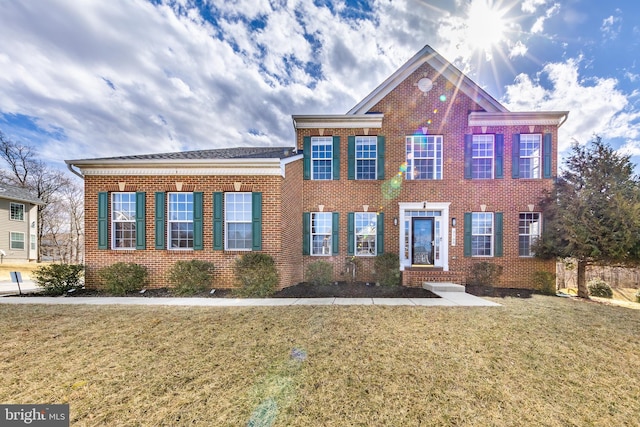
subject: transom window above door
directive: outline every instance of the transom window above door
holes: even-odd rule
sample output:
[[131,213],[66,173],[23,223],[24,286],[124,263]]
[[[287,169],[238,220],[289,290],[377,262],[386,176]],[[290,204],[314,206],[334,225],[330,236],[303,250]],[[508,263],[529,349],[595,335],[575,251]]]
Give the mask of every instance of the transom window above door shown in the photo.
[[405,176],[407,180],[442,180],[442,153],[443,137],[440,135],[412,135],[406,137],[406,172]]

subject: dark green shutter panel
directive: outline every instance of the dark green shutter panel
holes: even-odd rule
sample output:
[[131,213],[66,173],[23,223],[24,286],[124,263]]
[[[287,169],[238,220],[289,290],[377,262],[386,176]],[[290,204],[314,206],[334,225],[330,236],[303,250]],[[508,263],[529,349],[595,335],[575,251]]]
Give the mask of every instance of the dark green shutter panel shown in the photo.
[[310,230],[311,226],[310,221],[311,216],[309,212],[304,212],[303,215],[303,255],[310,255],[310,241],[311,237],[310,234]]
[[303,180],[307,180],[311,179],[311,137],[305,136],[303,139]]
[[355,156],[356,152],[355,145],[355,136],[348,136],[348,180],[355,180],[356,161]]
[[333,154],[332,164],[333,174],[333,180],[340,180],[340,136],[333,136],[333,144],[332,148]]
[[156,192],[155,195],[155,249],[165,249],[166,225],[165,213],[166,209],[166,194],[163,192]]
[[495,229],[494,236],[495,244],[494,257],[503,257],[503,213],[494,213],[494,225]]
[[253,192],[252,195],[252,250],[257,251],[262,250],[262,193],[258,192]]
[[98,195],[98,249],[108,249],[108,192],[99,192]]
[[551,133],[544,134],[543,155],[543,162],[544,178],[552,178],[552,173],[551,169],[552,167],[552,135]]
[[355,251],[355,228],[354,213],[350,211],[347,215],[347,255],[354,255]]
[[332,255],[335,255],[339,253],[339,212],[333,212],[332,215]]
[[385,180],[385,137],[379,135],[377,138],[377,180]]
[[213,250],[224,250],[223,237],[223,192],[213,192]]
[[500,179],[504,178],[504,134],[496,134],[495,137],[495,178]]
[[519,158],[520,148],[520,134],[514,134],[512,138],[512,178],[516,179],[519,178],[519,164],[520,156]]
[[194,237],[193,248],[195,250],[204,250],[203,239],[203,192],[193,192],[193,224],[194,230],[193,239]]
[[472,257],[472,213],[468,212],[464,214],[464,257]]
[[377,221],[376,227],[377,225],[376,236],[376,255],[380,255],[384,253],[384,213],[380,212],[377,216]]
[[143,192],[136,192],[136,249],[142,250],[146,249],[146,229],[145,231],[146,223],[145,219],[146,217],[146,208],[145,204],[146,194]]
[[472,179],[472,135],[468,134],[465,134],[464,139],[464,179]]

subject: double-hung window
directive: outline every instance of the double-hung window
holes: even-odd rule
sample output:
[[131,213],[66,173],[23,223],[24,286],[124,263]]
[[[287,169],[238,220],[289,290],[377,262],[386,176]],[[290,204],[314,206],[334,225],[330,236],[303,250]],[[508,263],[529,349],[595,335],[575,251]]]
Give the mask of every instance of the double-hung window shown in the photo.
[[311,213],[311,255],[332,255],[332,212],[318,212],[316,213]]
[[251,250],[253,241],[252,228],[252,193],[230,192],[225,194],[225,234],[226,238],[225,243],[225,249],[230,250]]
[[377,159],[377,136],[355,136],[355,151],[356,173],[356,180],[373,180],[377,179],[376,159]]
[[536,179],[541,177],[540,170],[541,162],[542,140],[542,134],[520,134],[519,147],[519,178],[534,178]]
[[493,240],[494,234],[493,213],[485,212],[472,212],[472,220],[471,255],[480,257],[485,256],[493,256]]
[[24,221],[24,217],[25,205],[20,203],[15,203],[11,202],[10,205],[10,218],[11,220],[20,221]]
[[25,233],[17,232],[10,232],[10,249],[15,250],[24,250],[25,248]]
[[356,212],[354,215],[355,225],[355,254],[363,256],[376,256],[377,216],[376,212],[370,213],[366,212],[364,213],[360,213]]
[[193,215],[194,211],[193,198],[193,193],[187,192],[182,192],[178,193],[168,193],[168,247],[171,249],[194,249],[194,226]]
[[473,135],[472,142],[472,179],[492,179],[494,171],[494,135],[484,134]]
[[333,137],[329,136],[330,137],[311,137],[311,170],[312,174],[311,179],[316,180],[333,180],[333,174],[332,164],[333,156]]
[[519,256],[524,257],[530,257],[535,255],[530,248],[540,236],[541,232],[541,228],[540,213],[530,212],[519,214]]
[[439,135],[412,135],[406,137],[406,160],[407,164],[406,177],[407,180],[438,180],[442,179],[442,153],[443,137]]
[[124,193],[112,193],[111,208],[112,232],[112,249],[136,249],[136,193],[132,192]]

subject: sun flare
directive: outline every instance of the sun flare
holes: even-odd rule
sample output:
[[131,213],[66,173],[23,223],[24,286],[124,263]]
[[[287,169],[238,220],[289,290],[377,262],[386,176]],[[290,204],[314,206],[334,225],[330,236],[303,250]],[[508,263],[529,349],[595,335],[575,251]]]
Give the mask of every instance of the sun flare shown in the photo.
[[471,46],[486,53],[490,53],[494,47],[504,40],[506,29],[505,15],[507,10],[502,10],[494,5],[490,0],[472,0],[468,10],[468,16],[466,25],[468,41]]

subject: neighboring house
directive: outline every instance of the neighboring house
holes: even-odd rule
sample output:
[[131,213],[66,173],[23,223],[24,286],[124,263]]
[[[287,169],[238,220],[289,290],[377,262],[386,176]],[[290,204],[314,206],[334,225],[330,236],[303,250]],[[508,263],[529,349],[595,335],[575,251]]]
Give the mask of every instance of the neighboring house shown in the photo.
[[4,261],[37,261],[38,257],[38,206],[45,203],[31,194],[24,188],[0,183],[0,252],[0,257]]
[[464,284],[472,264],[485,260],[505,268],[499,286],[531,288],[535,271],[555,272],[555,262],[535,259],[530,246],[540,233],[543,221],[538,202],[544,191],[552,188],[557,162],[557,129],[567,119],[568,112],[510,112],[427,45],[348,113],[343,115],[293,115],[296,148],[241,148],[66,161],[70,169],[79,168],[85,181],[85,254],[88,283],[99,268],[120,260],[145,265],[151,272],[151,286],[166,286],[166,271],[177,259],[205,259],[216,265],[216,287],[233,287],[232,262],[245,251],[262,251],[274,256],[283,287],[303,281],[305,267],[319,259],[333,263],[335,280],[344,280],[352,274],[352,258],[361,260],[357,278],[372,282],[374,256],[388,251],[399,254],[403,285],[419,286],[425,281],[452,281]]

